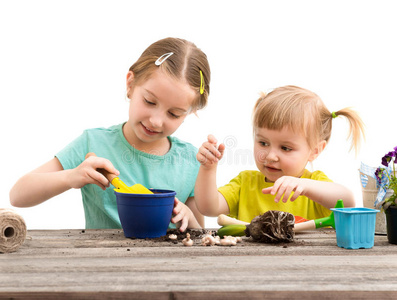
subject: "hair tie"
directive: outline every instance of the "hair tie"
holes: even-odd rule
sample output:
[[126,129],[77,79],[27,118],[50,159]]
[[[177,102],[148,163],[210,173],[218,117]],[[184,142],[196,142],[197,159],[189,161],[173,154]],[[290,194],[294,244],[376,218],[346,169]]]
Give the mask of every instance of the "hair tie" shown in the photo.
[[201,81],[200,86],[200,94],[203,94],[204,92],[204,79],[201,69],[200,72],[200,77]]
[[334,120],[337,116],[335,112],[331,112],[333,113],[331,115]]

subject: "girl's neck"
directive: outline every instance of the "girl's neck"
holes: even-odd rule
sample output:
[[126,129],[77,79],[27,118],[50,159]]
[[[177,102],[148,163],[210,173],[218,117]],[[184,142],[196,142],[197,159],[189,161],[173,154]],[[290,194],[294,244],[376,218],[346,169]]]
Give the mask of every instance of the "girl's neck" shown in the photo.
[[150,154],[160,156],[165,155],[170,150],[171,146],[171,144],[168,138],[162,138],[158,140],[148,143],[147,142],[143,142],[136,136],[134,132],[129,126],[124,126],[127,124],[124,124],[122,130],[124,136],[127,141],[131,146],[140,151]]

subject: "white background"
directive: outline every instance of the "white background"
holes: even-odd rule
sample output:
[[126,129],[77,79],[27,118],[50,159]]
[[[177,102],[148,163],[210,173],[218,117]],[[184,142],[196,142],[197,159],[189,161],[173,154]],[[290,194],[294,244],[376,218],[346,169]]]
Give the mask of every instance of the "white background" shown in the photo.
[[[175,135],[199,147],[210,132],[229,146],[220,164],[218,174],[218,186],[225,184],[242,170],[255,168],[252,153],[251,111],[260,91],[268,91],[276,87],[288,84],[298,85],[316,92],[332,112],[350,105],[359,111],[367,127],[367,139],[358,157],[348,153],[347,124],[341,117],[335,120],[332,138],[324,153],[314,162],[313,169],[321,169],[334,181],[347,185],[355,192],[359,206],[363,203],[358,172],[360,160],[377,167],[382,156],[397,145],[395,126],[397,71],[397,19],[393,1],[233,1],[229,0],[175,1],[8,1],[0,0],[0,29],[1,169],[1,188],[0,207],[9,207],[9,190],[19,177],[51,159],[56,153],[87,128],[109,126],[123,122],[127,119],[128,103],[124,100],[126,72],[150,43],[165,37],[180,37],[192,41],[207,54],[212,70],[211,92],[207,108],[188,118]],[[79,190],[71,190],[36,207],[15,210],[25,218],[28,229],[84,228],[84,216]],[[216,227],[215,219],[207,218],[207,227]]]

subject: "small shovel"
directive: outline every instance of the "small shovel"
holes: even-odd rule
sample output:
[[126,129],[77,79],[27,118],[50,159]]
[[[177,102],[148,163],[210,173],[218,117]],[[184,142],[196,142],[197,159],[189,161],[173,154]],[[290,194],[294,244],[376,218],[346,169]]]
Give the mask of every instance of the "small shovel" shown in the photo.
[[[304,222],[295,222],[294,228],[294,232],[299,232],[309,230],[313,230],[319,228],[331,226],[331,227],[335,228],[334,211],[327,217],[321,218]],[[249,225],[250,223],[235,219],[225,215],[221,213],[218,217],[217,221],[220,226],[235,225]],[[344,207],[342,198],[336,202],[335,208],[342,208]]]
[[[115,188],[116,188],[115,191],[123,193],[147,194],[152,194],[154,193],[142,185],[140,184],[136,184],[130,187],[129,187],[115,175],[111,173],[110,173],[104,169],[100,168],[101,169],[97,169],[97,171],[104,175]],[[85,160],[86,159],[91,156],[96,156],[95,153],[91,152],[85,156]]]
[[[335,229],[335,225],[334,212],[333,212],[327,217],[321,218],[313,220],[310,220],[306,222],[295,224],[294,231],[297,232],[309,230],[313,230],[319,228],[326,227],[330,226]],[[336,202],[335,208],[343,208],[344,206],[343,201],[344,200],[340,199]]]

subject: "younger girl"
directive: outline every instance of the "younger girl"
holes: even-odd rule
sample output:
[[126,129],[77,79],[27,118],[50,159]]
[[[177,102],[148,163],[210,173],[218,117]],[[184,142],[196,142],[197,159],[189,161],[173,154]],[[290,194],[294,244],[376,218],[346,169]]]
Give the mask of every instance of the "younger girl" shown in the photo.
[[[204,224],[204,217],[198,213],[194,200],[194,186],[199,166],[195,158],[197,151],[192,145],[171,136],[183,122],[187,116],[206,106],[209,93],[210,70],[206,55],[192,43],[185,40],[174,38],[167,38],[151,44],[130,68],[126,78],[127,97],[130,101],[128,122],[107,128],[89,129],[62,150],[52,159],[37,169],[25,175],[15,184],[10,193],[11,204],[20,207],[27,207],[36,205],[71,188],[81,188],[86,220],[86,228],[121,228],[113,189],[109,188],[109,181],[96,169],[103,168],[109,172],[118,175],[128,186],[139,183],[149,188],[175,190],[179,199],[175,199],[173,223],[180,223],[181,232],[188,228],[198,228]],[[93,152],[98,156],[85,157],[88,152]]]
[[270,210],[285,211],[307,219],[315,219],[327,216],[331,213],[330,208],[334,207],[338,199],[343,199],[345,207],[355,206],[355,202],[352,192],[342,185],[334,183],[321,171],[309,172],[306,168],[307,163],[316,159],[324,149],[331,136],[332,122],[338,116],[346,117],[350,124],[350,136],[352,140],[352,147],[357,149],[363,130],[363,123],[355,112],[347,108],[331,113],[317,95],[307,90],[294,86],[279,87],[268,94],[263,94],[257,101],[253,112],[254,152],[256,165],[259,171],[243,171],[228,184],[217,189],[216,182],[216,174],[217,162],[222,158],[225,147],[222,143],[218,148],[216,139],[211,134],[199,150],[197,158],[201,164],[195,188],[195,199],[200,212],[209,216],[216,216],[220,214],[228,214],[233,217],[244,221],[249,222],[256,216]]

